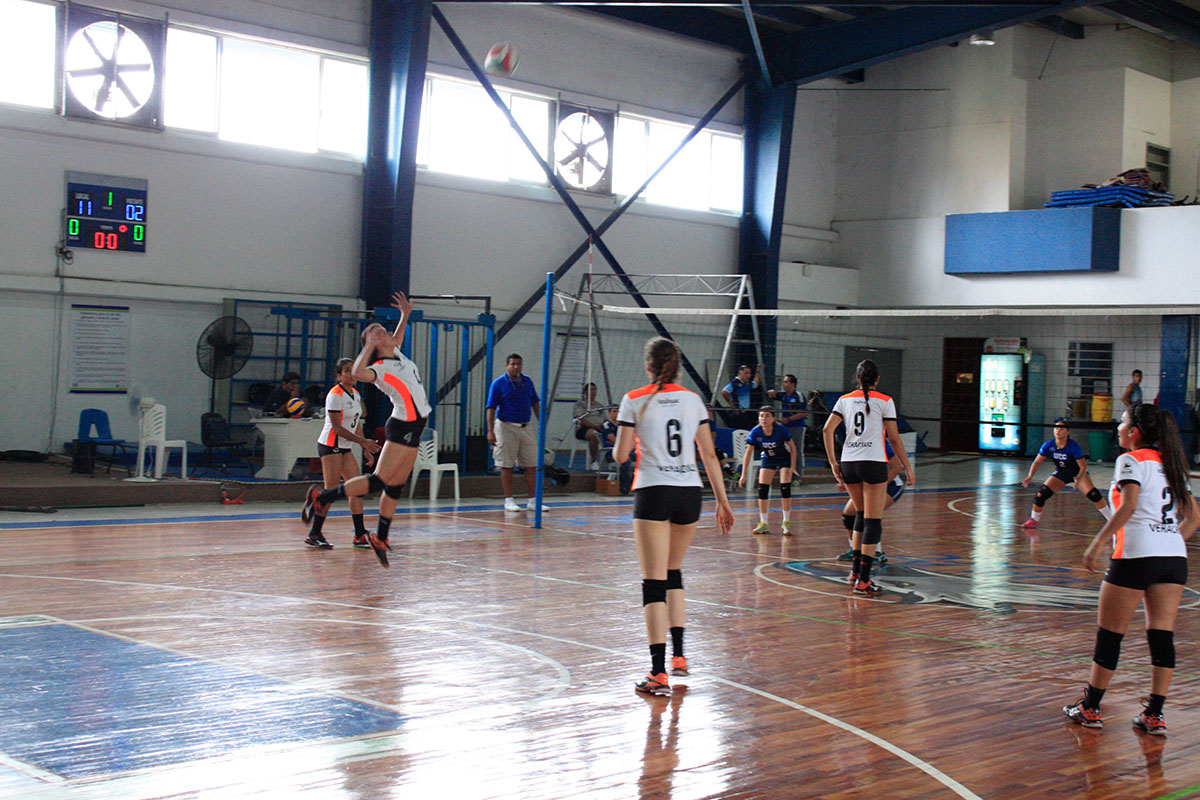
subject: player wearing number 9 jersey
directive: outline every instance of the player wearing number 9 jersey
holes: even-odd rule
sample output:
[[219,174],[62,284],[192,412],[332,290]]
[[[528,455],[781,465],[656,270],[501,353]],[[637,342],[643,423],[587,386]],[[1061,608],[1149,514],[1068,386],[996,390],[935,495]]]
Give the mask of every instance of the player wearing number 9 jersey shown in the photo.
[[1125,411],[1118,432],[1120,445],[1128,450],[1116,460],[1111,493],[1113,514],[1086,549],[1083,560],[1087,569],[1096,570],[1103,547],[1112,545],[1112,557],[1100,591],[1097,634],[1089,679],[1082,698],[1062,710],[1069,719],[1085,727],[1102,728],[1100,703],[1118,663],[1122,638],[1139,603],[1144,602],[1147,640],[1151,657],[1151,692],[1144,711],[1133,719],[1133,727],[1148,734],[1163,735],[1167,731],[1162,710],[1175,666],[1174,625],[1187,575],[1186,539],[1190,538],[1200,523],[1200,513],[1188,482],[1187,466],[1178,430],[1171,414],[1152,405],[1140,405]]
[[672,675],[688,675],[688,665],[682,649],[685,619],[682,573],[682,561],[694,535],[701,508],[701,482],[696,463],[697,448],[717,500],[717,523],[722,534],[727,534],[733,525],[733,513],[725,494],[723,476],[714,450],[709,414],[698,395],[674,383],[682,357],[673,341],[655,337],[645,347],[645,367],[652,384],[627,393],[620,402],[615,457],[622,464],[637,446],[633,526],[642,573],[643,612],[650,646],[651,668],[649,675],[634,685],[639,692],[658,695],[671,694],[665,663],[666,638],[669,630],[673,641]]
[[[915,475],[899,437],[895,404],[892,398],[875,390],[879,380],[878,368],[872,360],[864,360],[857,365],[856,374],[859,390],[842,396],[831,411],[823,430],[826,451],[835,479],[849,491],[856,511],[852,537],[853,565],[849,580],[854,593],[870,595],[880,593],[880,588],[869,579],[875,551],[882,538],[882,515],[885,505],[885,488],[888,481],[888,462],[884,441],[886,436],[908,476],[908,486],[915,484]],[[846,428],[846,437],[841,452],[840,462],[835,452],[834,431],[844,420]]]

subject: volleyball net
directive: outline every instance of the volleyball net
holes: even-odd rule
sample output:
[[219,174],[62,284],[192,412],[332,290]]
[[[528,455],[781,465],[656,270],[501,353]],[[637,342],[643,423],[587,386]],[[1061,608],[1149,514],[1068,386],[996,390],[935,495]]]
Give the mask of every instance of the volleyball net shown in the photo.
[[[997,449],[1026,450],[1032,440],[1044,441],[1056,417],[1074,420],[1073,428],[1111,428],[1124,406],[1121,401],[1135,369],[1142,370],[1141,400],[1153,403],[1162,389],[1196,386],[1200,307],[912,308],[837,309],[823,308],[754,309],[733,284],[742,276],[630,276],[625,281],[615,276],[587,277],[571,290],[556,289],[550,331],[552,376],[550,442],[566,441],[575,406],[588,382],[598,386],[594,407],[605,410],[630,389],[647,383],[641,350],[648,339],[665,333],[678,343],[687,363],[678,381],[699,393],[718,413],[718,424],[738,423],[721,391],[743,365],[766,367],[756,378],[763,388],[780,389],[783,375],[795,375],[800,391],[819,408],[855,387],[854,370],[859,361],[870,357],[880,368],[879,390],[894,397],[902,417],[929,447],[977,450],[985,424],[995,427]],[[755,391],[753,406],[776,403]],[[1183,400],[1189,409],[1195,399],[1189,390]],[[637,304],[631,283],[646,305]],[[1164,380],[1164,366],[1175,380]]]

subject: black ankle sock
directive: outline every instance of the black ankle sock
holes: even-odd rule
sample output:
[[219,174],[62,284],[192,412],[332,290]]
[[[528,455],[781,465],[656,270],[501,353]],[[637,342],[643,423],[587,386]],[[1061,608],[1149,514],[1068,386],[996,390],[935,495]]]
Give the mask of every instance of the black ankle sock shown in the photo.
[[1106,689],[1098,689],[1088,684],[1085,689],[1084,704],[1087,707],[1094,710],[1099,710],[1100,704],[1105,693]]
[[860,582],[869,582],[873,559],[873,555],[869,555],[864,552],[861,556],[861,562],[859,572],[859,578]]
[[322,505],[327,505],[335,501],[346,497],[344,486],[340,483],[338,487],[327,489],[320,492],[317,499]]
[[361,536],[367,533],[364,522],[364,516],[361,512],[357,514],[352,514],[354,526],[355,534]]
[[389,535],[390,527],[392,521],[391,519],[380,516],[378,520],[377,533],[377,537],[381,540],[387,540]]
[[684,627],[671,627],[669,630],[672,638],[673,652],[673,656],[681,658],[684,654],[683,646],[684,634]]
[[856,580],[860,574],[860,570],[863,558],[860,550],[855,550],[853,559],[852,574]]
[[649,646],[652,660],[651,675],[657,675],[665,672],[665,658],[666,644],[665,643],[651,644]]
[[312,518],[310,532],[310,536],[317,537],[322,535],[322,527],[326,517],[315,515]]
[[1163,707],[1166,698],[1162,695],[1150,694],[1149,701],[1146,707],[1146,714],[1157,716],[1161,716],[1163,712]]

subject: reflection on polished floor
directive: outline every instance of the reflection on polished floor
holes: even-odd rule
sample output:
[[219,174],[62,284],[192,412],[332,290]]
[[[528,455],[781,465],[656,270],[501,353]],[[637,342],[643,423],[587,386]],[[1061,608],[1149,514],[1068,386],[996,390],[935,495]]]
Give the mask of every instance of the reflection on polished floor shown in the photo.
[[[692,676],[675,679],[671,698],[641,698],[631,688],[648,663],[628,499],[578,495],[552,503],[543,531],[492,503],[400,505],[390,571],[352,547],[345,509],[325,526],[334,551],[307,551],[296,508],[275,504],[75,510],[45,517],[0,512],[0,798],[648,798],[1180,798],[1200,795],[1200,617],[1200,594],[1189,590],[1178,624],[1178,671],[1166,709],[1169,737],[1146,737],[1128,725],[1150,683],[1141,619],[1128,632],[1118,673],[1105,699],[1105,730],[1083,730],[1063,721],[1059,707],[1077,697],[1090,663],[1099,577],[1080,568],[1080,554],[1102,519],[1077,491],[1055,495],[1035,536],[1021,530],[1034,491],[1015,486],[1029,462],[946,455],[918,460],[918,483],[885,518],[883,596],[866,600],[846,592],[841,499],[825,483],[798,491],[796,537],[751,535],[757,517],[751,494],[737,496],[738,528],[726,539],[712,529],[711,503],[684,569]],[[1112,467],[1096,466],[1094,480],[1106,487]]]

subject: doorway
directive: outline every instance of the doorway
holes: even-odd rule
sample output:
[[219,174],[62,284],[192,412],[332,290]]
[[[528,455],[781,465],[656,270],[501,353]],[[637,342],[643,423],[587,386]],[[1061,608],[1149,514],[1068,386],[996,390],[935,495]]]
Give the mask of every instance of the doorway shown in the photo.
[[856,369],[859,362],[866,359],[874,361],[878,368],[880,377],[879,386],[881,392],[892,397],[898,410],[903,408],[901,401],[901,382],[903,358],[903,351],[898,349],[878,348],[864,348],[847,346],[844,350],[844,370],[846,391],[852,391],[858,388],[855,376]]
[[942,450],[978,451],[979,385],[980,356],[984,353],[985,338],[945,338],[943,346],[943,372],[940,446]]

